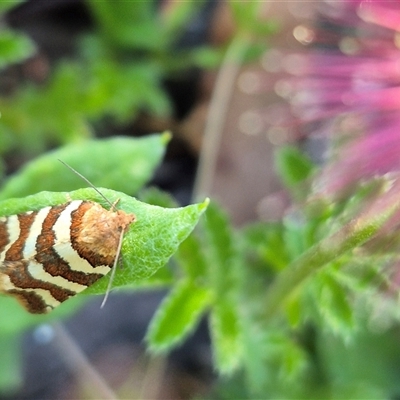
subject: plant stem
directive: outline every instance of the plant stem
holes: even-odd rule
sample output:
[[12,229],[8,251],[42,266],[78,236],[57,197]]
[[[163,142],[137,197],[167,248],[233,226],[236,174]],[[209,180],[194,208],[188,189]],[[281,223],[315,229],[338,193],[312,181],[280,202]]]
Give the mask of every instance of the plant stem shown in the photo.
[[230,44],[226,52],[225,57],[218,73],[208,111],[208,115],[205,128],[196,179],[193,192],[193,200],[196,201],[210,195],[213,178],[215,173],[220,146],[224,125],[235,85],[235,81],[242,63],[242,59],[248,46],[248,40],[242,35],[237,35]]
[[329,237],[322,240],[304,253],[284,270],[280,273],[270,287],[264,299],[264,303],[266,307],[261,316],[267,320],[272,319],[278,311],[288,296],[307,278],[315,272],[353,248],[361,245],[373,237],[379,230],[394,214],[400,210],[399,192],[399,188],[392,188],[391,193],[386,193],[383,197],[378,199],[369,210],[347,224],[337,232]]

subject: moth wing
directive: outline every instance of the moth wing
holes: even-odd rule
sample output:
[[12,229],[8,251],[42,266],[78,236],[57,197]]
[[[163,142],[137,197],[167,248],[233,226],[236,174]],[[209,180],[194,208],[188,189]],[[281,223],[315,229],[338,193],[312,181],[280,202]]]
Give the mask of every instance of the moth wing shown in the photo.
[[[11,261],[5,261],[0,264],[0,292],[10,295],[20,302],[21,305],[28,311],[32,313],[39,314],[47,313],[59,305],[60,301],[52,297],[45,288],[37,288],[29,286],[32,282],[32,280],[26,280],[26,268],[30,261],[22,259],[21,260]],[[29,285],[27,286],[24,284],[20,285],[20,283],[26,283]],[[19,282],[15,285],[13,284]]]
[[0,265],[0,291],[5,292],[15,287],[10,283],[10,277],[9,279],[10,274],[17,276],[22,279],[23,279],[26,274],[26,265],[29,264],[29,260],[24,260],[20,260],[12,261],[3,261]]
[[29,260],[28,260],[20,259],[22,260],[9,261],[5,261],[1,262],[0,267],[0,273],[4,273],[11,270],[16,271],[24,269],[25,267],[29,262]]

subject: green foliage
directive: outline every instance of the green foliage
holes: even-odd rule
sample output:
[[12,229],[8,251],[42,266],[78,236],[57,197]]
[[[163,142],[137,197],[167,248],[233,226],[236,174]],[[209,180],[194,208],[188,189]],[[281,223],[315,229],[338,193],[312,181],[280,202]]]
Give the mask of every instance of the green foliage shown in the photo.
[[204,228],[206,233],[207,241],[206,249],[208,258],[208,263],[209,267],[207,273],[209,287],[213,290],[215,300],[214,305],[211,311],[210,322],[211,335],[213,344],[213,352],[215,365],[221,372],[228,373],[237,367],[241,351],[238,322],[238,310],[236,306],[237,300],[235,290],[235,285],[238,259],[235,248],[235,239],[227,217],[220,209],[212,204],[206,215]]
[[[136,194],[150,178],[164,153],[168,135],[153,136],[138,140],[119,138],[103,140],[90,140],[96,127],[105,120],[121,125],[129,123],[141,112],[159,116],[170,113],[170,102],[163,88],[163,80],[171,75],[177,80],[183,75],[176,73],[195,65],[216,63],[221,58],[213,57],[213,51],[203,47],[198,56],[195,49],[179,50],[176,45],[184,27],[203,2],[189,2],[178,4],[163,18],[153,2],[89,1],[85,2],[95,22],[94,30],[78,38],[73,59],[62,59],[53,65],[51,72],[43,84],[25,83],[13,89],[11,95],[0,97],[0,155],[12,154],[17,162],[25,158],[31,158],[51,147],[64,146],[35,159],[6,181],[0,191],[0,215],[8,215],[64,202],[69,198],[91,199],[109,207],[92,188],[75,190],[87,185],[56,159],[66,162],[87,178],[102,191],[111,200],[120,199],[119,207],[135,214],[138,218],[124,238],[122,256],[125,266],[117,271],[113,286],[126,290],[164,286],[171,283],[175,277],[172,268],[161,268],[191,231],[206,207],[207,202],[182,208],[173,208],[169,198],[154,191],[141,194],[155,204],[169,207],[163,208],[142,203],[122,193]],[[0,297],[0,337],[6,341],[19,335],[24,329],[36,324],[70,314],[88,297],[82,295],[68,301],[48,316],[34,316],[27,314],[12,298]],[[32,55],[36,47],[28,37],[3,28],[0,40],[0,68],[22,61]],[[107,277],[89,289],[86,293],[104,293],[108,281]],[[190,304],[202,311],[207,297],[200,293]],[[0,12],[4,13],[21,1],[11,0],[0,4]],[[11,381],[10,387],[18,382],[3,374],[0,384],[4,390]],[[10,357],[0,357],[0,369],[5,370]],[[196,318],[192,319],[195,327]]]
[[329,390],[329,398],[353,398],[364,399],[390,398],[390,394],[399,393],[400,387],[397,377],[400,364],[400,356],[398,342],[398,328],[384,332],[371,332],[366,325],[353,334],[350,342],[344,342],[330,332],[319,331],[316,341],[316,349],[320,357],[321,369],[330,385]]
[[24,60],[34,53],[35,47],[33,43],[29,38],[22,34],[9,30],[4,29],[0,31],[0,69],[4,68],[10,64],[20,62]]
[[[5,27],[4,21],[0,30],[0,72],[12,64],[21,62],[32,56],[36,50],[36,46],[30,38],[23,34]],[[4,116],[5,111],[0,107],[0,154],[1,154],[11,147],[15,140],[13,136],[13,132],[7,127],[2,128],[2,124],[1,120]],[[0,20],[4,20],[4,13],[5,13],[17,5],[23,2],[25,0],[12,0],[0,2]],[[0,159],[0,178],[2,178],[3,172],[3,161]]]
[[90,121],[95,121],[106,116],[113,116],[118,123],[125,123],[134,118],[138,111],[142,109],[151,113],[164,114],[168,112],[169,106],[164,92],[158,87],[161,76],[158,67],[150,64],[136,64],[132,66],[121,65],[112,60],[103,59],[99,55],[99,59],[89,60],[85,63],[61,63],[45,87],[29,86],[16,92],[14,97],[0,100],[2,115],[0,122],[0,132],[13,134],[14,141],[9,140],[9,146],[8,150],[17,145],[27,152],[35,154],[43,150],[48,142],[67,143],[73,141],[78,141],[91,136]]
[[[117,270],[112,287],[126,290],[171,286],[170,290],[152,320],[146,338],[152,352],[166,352],[184,341],[203,317],[208,316],[214,367],[222,376],[210,398],[310,398],[396,398],[400,392],[398,376],[400,357],[398,342],[400,315],[393,293],[393,266],[398,265],[398,234],[389,221],[399,213],[398,190],[393,182],[382,178],[360,185],[349,198],[340,201],[314,197],[312,179],[318,171],[308,158],[293,147],[281,148],[275,159],[275,166],[295,203],[280,222],[255,224],[239,229],[233,229],[226,213],[214,203],[209,206],[200,227],[189,236],[209,202],[178,208],[170,197],[154,189],[140,190],[153,173],[165,150],[167,136],[156,135],[136,140],[121,138],[91,141],[92,124],[109,117],[121,125],[128,122],[141,110],[163,115],[169,112],[169,101],[160,86],[161,79],[190,65],[213,65],[219,62],[222,52],[207,48],[171,54],[177,35],[196,7],[198,2],[184,2],[160,23],[152,2],[98,1],[87,0],[87,4],[96,24],[94,31],[80,39],[80,49],[75,61],[64,61],[57,65],[45,86],[39,88],[32,85],[17,90],[12,98],[0,99],[0,153],[17,149],[36,154],[49,144],[69,143],[65,147],[38,158],[7,180],[0,192],[0,217],[65,202],[68,198],[91,200],[110,207],[93,188],[79,189],[84,183],[56,159],[66,162],[94,183],[110,201],[120,200],[117,207],[138,217],[124,237],[122,249],[123,268]],[[12,298],[0,297],[0,371],[0,390],[9,390],[20,382],[18,347],[18,337],[29,327],[71,314],[91,294],[103,294],[109,280],[107,276],[45,317],[29,315]],[[275,26],[259,19],[260,2],[232,2],[231,7],[238,31],[230,47],[234,61],[253,57],[265,48],[264,37],[274,31]],[[32,53],[33,47],[27,39],[7,30],[0,44],[0,66],[21,60]],[[0,12],[19,2],[15,1],[0,6]],[[140,195],[141,202],[121,192]]]
[[[208,202],[176,209],[166,209],[156,206],[150,206],[122,193],[102,188],[97,189],[112,203],[119,199],[118,208],[130,214],[136,214],[136,221],[125,235],[122,248],[122,257],[127,267],[117,272],[113,283],[113,287],[125,286],[150,276],[166,263],[182,241],[186,238],[197,222]],[[94,201],[106,208],[110,205],[96,192],[91,188],[68,192],[43,192],[20,199],[13,198],[0,202],[0,216],[17,214],[32,210],[37,210],[49,206],[65,203],[69,198],[73,200],[78,199]],[[104,293],[109,278],[105,277],[102,281],[99,281],[87,289],[86,293]]]
[[228,2],[236,25],[236,34],[232,43],[240,44],[236,50],[237,54],[241,53],[241,57],[244,61],[249,62],[256,60],[264,53],[267,45],[266,38],[277,32],[278,25],[272,19],[268,20],[261,17],[265,4],[262,2],[241,2],[232,0]]
[[[232,300],[233,295],[230,291],[230,285],[235,278],[234,251],[233,240],[226,216],[216,206],[208,207],[206,218],[208,228],[205,243],[200,243],[200,238],[193,235],[189,236],[182,244],[177,253],[177,260],[184,271],[185,277],[177,281],[176,286],[165,300],[155,316],[147,337],[150,347],[155,350],[164,350],[181,341],[191,331],[204,313],[211,307],[210,323],[212,327],[213,341],[219,343],[213,347],[215,351],[214,356],[216,364],[221,371],[232,371],[237,365],[237,355],[240,351],[237,322],[237,311],[233,305]],[[177,311],[181,307],[183,315],[177,318]]]
[[[107,210],[111,205],[92,187],[74,190],[78,187],[88,184],[59,162],[59,158],[69,163],[97,185],[102,184],[135,192],[139,190],[151,176],[163,155],[170,135],[152,135],[139,139],[119,138],[83,141],[79,144],[71,144],[36,159],[8,180],[0,194],[4,200],[0,201],[0,217],[17,214],[67,202],[71,199],[89,200],[99,203]],[[141,202],[119,191],[98,187],[97,190],[110,202],[118,201],[118,208],[130,214],[135,214],[136,219],[124,236],[121,251],[122,267],[117,269],[111,288],[135,289],[164,286],[171,283],[174,277],[169,269],[162,268],[190,233],[207,207],[208,201],[180,208],[166,208]],[[105,276],[82,293],[69,300],[48,315],[38,316],[29,314],[12,298],[0,296],[0,347],[8,341],[12,342],[28,327],[53,320],[72,313],[85,301],[86,294],[104,294],[110,277]],[[193,309],[203,310],[208,301],[207,290],[201,288],[196,292],[194,279],[186,289],[182,289],[175,302],[169,306],[170,312],[179,309],[184,298],[187,312],[181,312],[181,324],[176,326],[188,326],[191,319],[195,323],[197,316],[192,316]],[[0,370],[6,369],[5,365],[12,355],[16,361],[10,364],[9,375],[3,374],[0,383],[0,390],[8,390],[17,384],[19,380],[16,350],[11,347],[9,352],[4,352],[0,360]],[[40,189],[45,187],[56,190],[63,186],[68,192],[54,192],[44,191],[28,196],[35,188]],[[171,207],[171,203],[165,195],[157,194],[153,189],[152,200],[161,199]],[[20,198],[8,198],[12,195],[27,195]],[[171,327],[171,321],[164,320],[164,324]]]
[[3,186],[0,192],[0,200],[12,197],[21,197],[51,188],[53,191],[74,190],[86,185],[82,178],[78,176],[58,160],[60,160],[72,167],[96,186],[102,186],[125,192],[136,193],[149,180],[164,154],[166,144],[169,140],[169,134],[162,135],[149,135],[142,138],[134,139],[122,137],[100,140],[87,140],[65,146],[35,159],[35,161],[26,165],[19,174],[8,179]]
[[194,329],[200,317],[210,302],[210,293],[206,288],[196,284],[195,280],[187,279],[175,283],[173,289],[167,298],[162,303],[152,321],[147,338],[150,345],[150,349],[154,351],[161,351],[169,348],[179,342],[189,333]]
[[16,6],[24,2],[26,0],[9,0],[0,3],[0,13],[3,14],[11,9]]
[[2,367],[2,372],[0,375],[0,392],[7,394],[12,394],[14,388],[19,386],[22,381],[21,357],[19,356],[20,338],[19,336],[0,334],[0,351],[2,356],[0,364]]
[[[33,42],[26,36],[5,27],[3,22],[0,32],[0,71],[11,64],[20,62],[28,58],[34,54],[36,48]],[[3,14],[24,1],[25,0],[11,0],[7,1],[0,2],[0,18],[3,19]]]
[[[147,337],[151,349],[164,351],[182,341],[202,315],[208,314],[215,368],[228,378],[220,381],[212,398],[253,398],[386,398],[399,392],[399,387],[395,372],[400,364],[400,354],[394,353],[391,359],[388,354],[393,343],[393,333],[387,327],[396,326],[400,314],[384,288],[387,283],[385,266],[397,259],[395,253],[368,253],[369,242],[400,208],[398,199],[387,185],[378,184],[363,186],[348,200],[335,203],[313,199],[304,203],[306,193],[310,193],[310,174],[317,171],[310,161],[293,148],[283,149],[277,157],[278,168],[291,193],[301,199],[304,205],[292,209],[281,222],[253,224],[240,230],[233,230],[225,213],[216,204],[211,204],[199,229],[182,243],[175,257],[179,267],[179,277],[153,321]],[[179,302],[183,313],[176,324],[171,324],[179,311]],[[375,200],[379,206],[378,214],[371,205]],[[371,318],[377,311],[380,317],[374,322]],[[386,326],[375,332],[369,328],[382,326]],[[380,310],[384,304],[385,313],[380,315]],[[203,294],[203,301],[195,300]],[[386,201],[381,201],[380,196],[386,196]]]
[[[162,28],[155,18],[155,7],[154,3],[148,2],[137,2],[133,4],[123,1],[104,1],[100,3],[96,1],[89,1],[87,3],[90,7],[99,27],[100,33],[107,42],[111,43],[115,46],[130,49],[146,49],[144,50],[159,49],[165,45],[165,36],[162,36]],[[136,29],[131,29],[133,24]]]
[[[0,153],[18,150],[31,156],[42,152],[50,145],[78,142],[92,136],[93,126],[106,118],[122,126],[134,120],[138,113],[144,111],[151,115],[167,115],[171,112],[169,99],[163,89],[163,79],[173,74],[175,80],[179,77],[178,72],[198,64],[216,63],[220,58],[214,57],[211,49],[202,48],[197,56],[197,49],[183,50],[176,49],[176,42],[184,26],[202,3],[198,2],[177,4],[173,11],[162,22],[154,2],[96,1],[87,0],[86,4],[95,22],[95,29],[89,34],[82,35],[76,43],[77,53],[73,60],[63,59],[56,64],[45,84],[38,86],[31,83],[17,88],[11,97],[0,98]],[[0,65],[21,61],[32,54],[33,44],[26,38],[5,31],[0,40]]]
[[288,188],[295,188],[297,183],[300,183],[310,176],[314,169],[314,166],[311,161],[306,156],[299,152],[296,148],[292,147],[283,147],[276,152],[275,161],[275,167],[281,178]]
[[231,10],[232,10],[235,21],[238,25],[239,30],[253,36],[258,36],[265,39],[265,37],[275,32],[276,30],[276,25],[270,21],[266,21],[260,17],[260,12],[263,4],[259,2],[244,2],[230,1]]

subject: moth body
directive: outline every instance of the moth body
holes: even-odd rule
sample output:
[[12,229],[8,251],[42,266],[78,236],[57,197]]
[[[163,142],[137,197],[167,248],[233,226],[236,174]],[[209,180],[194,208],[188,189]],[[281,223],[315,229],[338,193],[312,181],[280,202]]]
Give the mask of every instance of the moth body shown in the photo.
[[16,297],[30,313],[47,313],[64,301],[87,288],[110,271],[116,260],[121,234],[127,231],[131,223],[135,221],[135,216],[120,210],[106,210],[96,202],[76,200],[59,205],[46,207],[39,210],[0,218],[0,292]]

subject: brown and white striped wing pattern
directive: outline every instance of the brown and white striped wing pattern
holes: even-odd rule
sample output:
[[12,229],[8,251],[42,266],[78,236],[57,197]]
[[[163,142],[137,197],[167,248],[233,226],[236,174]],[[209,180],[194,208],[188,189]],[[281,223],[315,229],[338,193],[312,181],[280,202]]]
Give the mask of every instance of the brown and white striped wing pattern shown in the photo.
[[82,291],[109,272],[114,263],[117,249],[122,231],[126,231],[135,218],[133,214],[127,214],[122,211],[108,211],[95,202],[76,200],[55,206],[51,206],[17,215],[0,218],[0,292],[14,296],[32,313],[47,313],[69,298]]

